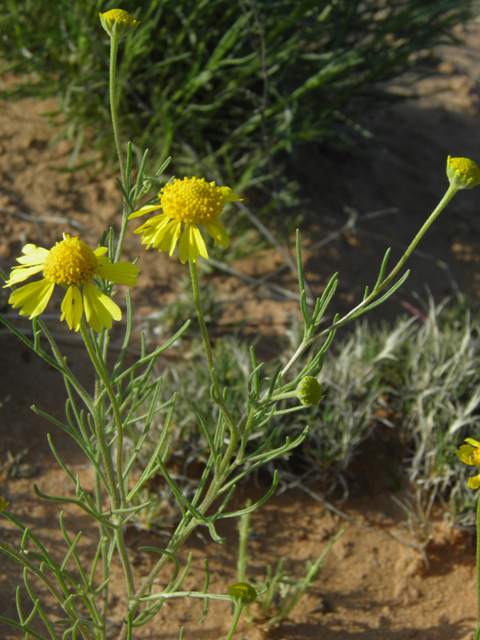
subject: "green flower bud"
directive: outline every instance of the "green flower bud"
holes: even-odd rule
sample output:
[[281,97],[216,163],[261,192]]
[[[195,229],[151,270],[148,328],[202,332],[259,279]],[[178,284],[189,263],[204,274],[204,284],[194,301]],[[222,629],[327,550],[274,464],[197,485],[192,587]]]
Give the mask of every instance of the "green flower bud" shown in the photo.
[[134,31],[135,28],[139,25],[139,21],[135,20],[129,13],[121,9],[113,9],[107,12],[99,14],[102,26],[109,35],[111,37],[115,37],[118,39],[124,38]]
[[448,155],[447,164],[447,176],[452,187],[456,189],[467,189],[472,188],[480,184],[480,169],[474,161],[466,158],[453,158]]
[[302,404],[306,406],[313,406],[318,404],[322,398],[322,388],[316,378],[311,376],[307,376],[299,384],[296,389],[297,395]]
[[0,513],[2,513],[6,507],[8,507],[10,503],[3,500],[3,499],[0,495]]
[[236,605],[243,607],[247,606],[253,603],[257,597],[257,593],[254,587],[247,583],[240,582],[235,584],[228,587],[229,594]]

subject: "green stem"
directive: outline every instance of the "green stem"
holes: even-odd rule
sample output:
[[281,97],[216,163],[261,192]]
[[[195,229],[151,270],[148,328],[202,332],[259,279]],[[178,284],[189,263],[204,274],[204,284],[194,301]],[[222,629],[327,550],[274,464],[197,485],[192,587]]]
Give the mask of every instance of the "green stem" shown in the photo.
[[313,337],[305,338],[295,354],[281,372],[279,378],[282,379],[295,363],[303,352],[317,339],[346,324],[363,309],[369,305],[378,295],[395,277],[406,262],[428,229],[457,192],[458,189],[450,185],[442,199],[423,225],[410,244],[404,254],[390,273],[363,301],[342,318],[325,329]]
[[116,107],[116,66],[119,41],[117,37],[113,36],[111,37],[110,56],[109,81],[109,97],[110,103],[112,124],[115,142],[120,168],[122,185],[125,189],[126,183],[125,167],[120,142],[118,122]]
[[354,315],[361,309],[371,303],[374,299],[392,280],[395,277],[406,262],[425,233],[441,212],[459,190],[450,185],[445,194],[435,209],[423,225],[412,241],[402,257],[390,273],[371,293],[362,303],[349,312],[346,316],[323,331],[318,335],[323,335],[345,324]]
[[226,638],[226,640],[231,640],[240,618],[241,613],[243,609],[243,607],[236,603],[234,615],[231,627],[228,634]]
[[435,209],[426,221],[414,238],[404,254],[392,271],[383,281],[376,290],[376,294],[385,288],[397,274],[408,259],[419,242],[428,229],[441,212],[454,196],[457,193],[458,189],[450,185],[445,194]]
[[191,279],[195,306],[201,332],[207,360],[209,372],[214,391],[214,400],[221,410],[228,422],[231,433],[234,433],[237,429],[235,422],[224,402],[220,390],[216,376],[211,347],[205,322],[201,306],[197,270],[195,261],[189,260]]
[[[119,40],[116,36],[111,36],[110,45],[109,91],[109,95],[112,124],[117,154],[120,168],[121,182],[125,192],[127,188],[125,165],[121,147],[117,114],[116,95],[116,68]],[[123,211],[121,227],[117,246],[115,254],[114,262],[118,262],[121,256],[128,220],[128,216],[129,212],[127,202],[123,196]]]
[[[96,434],[105,468],[110,489],[109,493],[111,501],[112,510],[117,510],[121,507],[125,509],[126,503],[124,492],[122,461],[122,427],[116,399],[101,362],[99,361],[84,321],[82,320],[80,330],[88,353],[97,372],[109,395],[113,410],[117,429],[117,471],[118,483],[115,477],[115,473],[113,463],[98,410],[98,406],[94,405],[92,416],[94,421]],[[135,590],[132,568],[129,560],[123,535],[123,514],[117,514],[113,516],[115,524],[119,525],[115,530],[115,536],[117,547],[121,560],[127,584],[129,598],[133,597]]]
[[[102,622],[102,630],[105,637],[108,616],[108,602],[109,586],[107,581],[109,577],[108,554],[108,540],[106,528],[101,522],[98,522],[101,551],[103,582],[107,583],[102,590],[102,608],[101,612]],[[95,482],[95,498],[97,509],[101,514],[103,508],[102,501],[102,493],[100,475],[96,469],[94,478]],[[97,453],[97,461],[100,466],[100,460]]]
[[[120,506],[120,499],[117,490],[117,485],[113,463],[110,452],[102,426],[98,410],[98,404],[96,402],[92,409],[92,417],[94,421],[95,430],[108,481],[109,488],[109,493],[112,505],[112,509],[117,510]],[[80,329],[87,351],[98,374],[101,379],[103,372],[83,320],[82,319]]]
[[81,332],[88,351],[98,375],[109,397],[114,417],[117,439],[116,469],[120,499],[120,507],[124,509],[127,507],[125,491],[125,487],[123,481],[123,430],[121,417],[116,397],[108,376],[96,352],[84,323],[82,319]]

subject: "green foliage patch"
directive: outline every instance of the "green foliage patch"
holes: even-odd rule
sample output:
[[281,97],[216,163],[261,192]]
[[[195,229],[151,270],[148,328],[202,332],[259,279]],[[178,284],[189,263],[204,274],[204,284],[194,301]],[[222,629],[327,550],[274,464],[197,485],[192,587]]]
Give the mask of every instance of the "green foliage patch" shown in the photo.
[[[468,18],[473,0],[262,0],[147,0],[141,9],[125,6],[141,23],[125,42],[118,70],[117,107],[123,129],[128,130],[140,149],[147,145],[152,149],[151,160],[161,161],[174,151],[176,170],[193,169],[201,162],[237,188],[251,183],[272,170],[267,166],[273,153],[310,141],[344,139],[360,114],[382,106],[394,97],[381,85],[412,66],[420,53],[438,43],[452,40],[452,26]],[[80,147],[86,126],[94,125],[98,145],[111,149],[108,95],[108,37],[98,24],[98,13],[114,8],[114,2],[54,0],[45,4],[25,0],[4,0],[0,54],[10,70],[30,74],[12,94],[60,95],[59,114],[64,115],[64,133],[76,136]]]

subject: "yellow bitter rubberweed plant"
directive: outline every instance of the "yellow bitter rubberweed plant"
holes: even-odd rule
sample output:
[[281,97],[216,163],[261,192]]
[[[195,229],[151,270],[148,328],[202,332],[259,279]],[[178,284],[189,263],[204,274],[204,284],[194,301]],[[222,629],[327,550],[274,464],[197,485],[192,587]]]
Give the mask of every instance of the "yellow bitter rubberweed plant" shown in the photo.
[[[58,515],[65,546],[52,549],[14,516],[15,506],[0,497],[0,511],[20,533],[17,544],[0,539],[0,550],[24,567],[24,584],[32,606],[25,612],[24,598],[17,597],[18,621],[0,614],[0,621],[40,640],[67,639],[103,640],[117,636],[118,640],[131,640],[137,628],[150,622],[169,599],[200,598],[205,604],[201,622],[206,618],[211,600],[233,604],[235,613],[227,637],[232,639],[243,608],[266,592],[267,586],[257,590],[245,580],[230,587],[227,594],[209,592],[210,568],[205,560],[205,582],[202,591],[181,589],[192,562],[191,554],[183,567],[177,553],[197,527],[205,526],[214,542],[223,543],[216,526],[224,518],[238,518],[259,509],[275,491],[279,477],[275,472],[272,486],[260,500],[241,509],[229,511],[229,503],[238,482],[265,464],[269,464],[301,444],[307,436],[308,427],[297,437],[274,446],[274,429],[262,445],[255,445],[257,430],[267,428],[272,418],[320,403],[322,390],[318,380],[326,354],[337,329],[379,304],[400,287],[409,272],[390,285],[430,225],[457,191],[480,183],[479,168],[469,160],[449,157],[447,166],[450,188],[389,275],[385,275],[390,252],[384,256],[376,283],[355,308],[323,330],[318,328],[338,285],[335,274],[312,309],[307,305],[298,232],[297,250],[300,308],[303,318],[303,340],[290,361],[271,376],[264,375],[252,346],[248,396],[241,419],[236,419],[230,409],[227,390],[220,387],[202,305],[197,270],[198,257],[209,258],[202,228],[213,238],[215,245],[228,246],[229,238],[219,219],[225,207],[241,199],[229,188],[194,177],[161,182],[168,161],[152,176],[146,175],[146,150],[132,183],[132,145],[128,143],[125,154],[120,143],[115,102],[116,59],[119,42],[140,24],[125,11],[117,9],[101,14],[101,22],[110,38],[110,101],[113,131],[120,169],[119,187],[123,198],[123,210],[118,237],[111,228],[103,233],[95,250],[79,239],[65,235],[50,250],[26,243],[10,276],[0,273],[11,291],[10,304],[32,320],[33,341],[2,315],[0,319],[21,340],[64,376],[67,395],[65,418],[63,422],[33,406],[35,413],[53,422],[73,438],[88,460],[94,473],[94,492],[84,489],[85,477],[74,476],[48,436],[52,451],[71,485],[65,495],[48,495],[34,484],[34,492],[42,499],[76,508],[96,524],[98,539],[82,548],[82,532],[68,529],[62,512]],[[143,336],[138,359],[127,365],[125,358],[132,336],[133,314],[129,288],[126,292],[126,315],[124,344],[115,358],[109,350],[112,321],[121,321],[122,312],[114,299],[114,283],[135,287],[140,268],[120,258],[129,220],[158,209],[163,211],[139,227],[143,243],[173,255],[177,247],[181,263],[189,262],[193,294],[211,384],[210,395],[219,410],[215,423],[212,411],[204,415],[194,403],[198,424],[208,443],[209,455],[194,496],[186,495],[168,470],[168,437],[174,419],[177,394],[164,398],[161,379],[153,375],[155,360],[188,330],[189,321],[171,338],[148,353]],[[181,513],[174,531],[164,531],[166,545],[146,548],[157,559],[149,573],[138,580],[132,565],[132,553],[125,541],[126,524],[149,508],[149,502],[139,503],[155,475],[161,475]],[[42,315],[57,289],[63,293],[60,320],[66,320],[69,329],[80,332],[96,379],[90,391],[75,375]],[[124,576],[125,610],[113,621],[112,602],[121,585],[112,582],[112,562],[120,560]],[[144,445],[151,426],[163,420],[153,452],[146,456]],[[60,608],[61,614],[35,594],[40,581]],[[299,592],[282,610],[288,612],[316,575],[317,564]],[[125,439],[125,429],[133,423],[141,426],[137,442]],[[42,278],[16,288],[18,284],[42,272]],[[304,360],[305,352],[319,340],[320,347]],[[278,402],[290,397],[293,406],[278,408]],[[151,192],[156,194],[145,202],[145,196]]]
[[[470,438],[466,438],[467,445],[461,445],[455,453],[459,456],[460,461],[468,465],[480,467],[480,442]],[[478,622],[474,640],[479,640],[480,636],[480,493],[477,499],[477,524],[476,559],[477,606],[477,610]],[[467,484],[470,489],[477,490],[480,488],[480,473],[475,476],[469,478]]]

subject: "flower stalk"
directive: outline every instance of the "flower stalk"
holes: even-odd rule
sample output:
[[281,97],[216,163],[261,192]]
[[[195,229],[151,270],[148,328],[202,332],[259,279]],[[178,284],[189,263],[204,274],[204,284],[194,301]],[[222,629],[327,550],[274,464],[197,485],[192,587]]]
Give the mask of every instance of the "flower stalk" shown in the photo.
[[202,310],[201,304],[196,261],[190,259],[189,263],[193,294],[196,312],[199,323],[203,343],[213,390],[212,396],[215,402],[219,407],[228,423],[232,435],[236,433],[237,429],[234,420],[224,402],[222,396],[219,386],[215,370],[210,342]]

